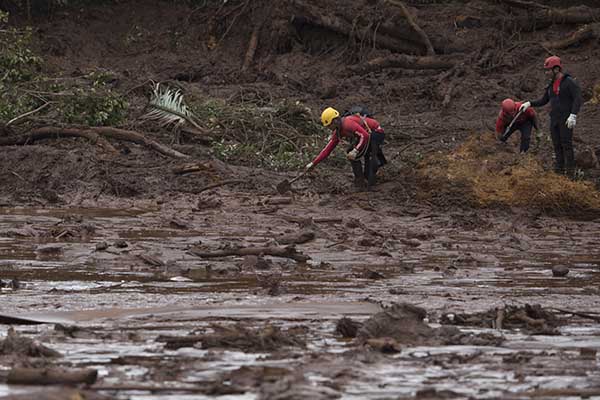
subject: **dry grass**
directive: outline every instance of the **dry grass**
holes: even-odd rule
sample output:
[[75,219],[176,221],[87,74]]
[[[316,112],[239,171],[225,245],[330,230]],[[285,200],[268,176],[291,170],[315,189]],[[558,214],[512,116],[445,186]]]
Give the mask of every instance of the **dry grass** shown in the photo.
[[431,156],[421,163],[419,172],[423,178],[430,181],[430,196],[439,198],[439,193],[452,193],[453,197],[461,196],[466,203],[480,207],[503,206],[529,207],[551,213],[572,215],[584,212],[600,213],[600,194],[591,182],[581,181],[573,181],[563,176],[544,170],[540,162],[531,154],[524,156],[514,153],[512,148],[500,144],[490,135],[472,136],[451,154]]

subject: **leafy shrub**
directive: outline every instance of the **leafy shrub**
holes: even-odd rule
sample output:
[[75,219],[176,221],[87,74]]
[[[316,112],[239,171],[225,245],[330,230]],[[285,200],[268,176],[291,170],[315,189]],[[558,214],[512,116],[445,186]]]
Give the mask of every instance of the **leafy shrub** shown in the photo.
[[34,54],[30,48],[32,32],[30,28],[23,30],[19,30],[7,27],[8,18],[8,14],[0,10],[0,83],[12,83],[22,81],[30,80],[41,65],[42,59]]

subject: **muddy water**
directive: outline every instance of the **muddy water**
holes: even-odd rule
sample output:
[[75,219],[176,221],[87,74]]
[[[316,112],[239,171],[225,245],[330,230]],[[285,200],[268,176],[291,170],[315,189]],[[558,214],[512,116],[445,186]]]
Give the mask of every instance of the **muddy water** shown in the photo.
[[[223,204],[213,209],[197,209],[197,199],[180,199],[145,209],[2,209],[0,217],[0,280],[17,279],[22,283],[18,290],[3,288],[0,293],[2,314],[48,323],[15,326],[21,334],[37,338],[66,356],[56,363],[65,367],[97,367],[101,377],[94,389],[118,399],[203,399],[220,394],[229,399],[282,398],[322,398],[375,399],[424,397],[525,398],[544,395],[548,398],[564,398],[568,387],[576,397],[600,386],[599,360],[580,349],[600,349],[600,325],[588,319],[572,318],[557,336],[532,335],[517,331],[462,327],[463,332],[487,332],[506,337],[502,347],[470,346],[405,347],[397,354],[381,354],[334,335],[335,324],[343,315],[362,321],[390,302],[410,302],[426,309],[432,326],[442,314],[483,311],[496,307],[529,303],[582,312],[600,310],[600,221],[580,221],[523,215],[479,212],[434,213],[429,210],[393,207],[393,202],[376,193],[338,198],[293,198],[291,205],[268,206],[268,198],[220,191]],[[200,345],[168,350],[158,335],[180,336],[213,332],[214,326],[238,323],[257,330],[268,322],[285,329],[301,326],[306,329],[306,346],[259,352],[233,348],[202,349]],[[302,228],[314,231],[315,239],[296,248],[312,259],[301,266],[291,259],[267,257],[261,266],[238,257],[199,258],[188,251],[197,245],[206,250],[277,245],[277,236],[299,231],[302,225],[289,217],[303,218]],[[0,394],[32,393],[36,388],[0,385]],[[565,264],[572,270],[565,278],[552,278],[551,267]],[[55,329],[56,322],[81,329],[71,335]],[[340,217],[336,222],[317,222],[324,217]],[[347,204],[341,214],[336,204]],[[249,370],[259,377],[248,378]]]

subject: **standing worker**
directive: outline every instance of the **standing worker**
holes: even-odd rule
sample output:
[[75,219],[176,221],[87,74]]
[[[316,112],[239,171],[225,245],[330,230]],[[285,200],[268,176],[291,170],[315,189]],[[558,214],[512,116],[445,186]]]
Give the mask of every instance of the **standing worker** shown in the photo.
[[525,112],[530,106],[537,107],[542,106],[550,102],[551,107],[550,116],[550,130],[555,156],[555,173],[565,173],[570,177],[574,177],[575,169],[575,163],[573,145],[573,130],[577,121],[577,115],[580,109],[582,102],[581,90],[578,84],[568,73],[564,72],[560,58],[556,56],[552,56],[545,59],[544,66],[545,73],[550,82],[541,98],[537,100],[523,103],[519,110]]
[[537,116],[534,110],[531,108],[523,112],[518,111],[523,102],[516,102],[509,98],[502,101],[500,111],[496,121],[496,131],[500,136],[500,141],[506,142],[515,130],[519,130],[521,134],[520,141],[520,152],[525,154],[528,150],[530,145],[532,128],[538,129],[539,126]]
[[[365,189],[365,182],[368,188],[375,184],[377,170],[386,163],[381,147],[384,142],[384,131],[377,120],[358,113],[348,115],[342,117],[336,109],[329,107],[322,112],[321,119],[323,126],[327,127],[333,132],[327,144],[315,159],[306,166],[305,170],[310,171],[318,164],[329,156],[342,138],[349,140],[352,146],[347,150],[346,158],[350,161],[354,177],[354,184],[359,189]],[[361,160],[364,156],[364,170]]]

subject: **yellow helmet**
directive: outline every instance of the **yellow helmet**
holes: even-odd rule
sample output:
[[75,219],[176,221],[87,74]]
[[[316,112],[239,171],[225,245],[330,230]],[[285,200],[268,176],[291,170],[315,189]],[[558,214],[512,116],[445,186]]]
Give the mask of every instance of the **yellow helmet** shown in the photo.
[[322,112],[321,119],[323,126],[329,126],[335,118],[339,117],[339,112],[333,108],[332,107],[328,107]]

